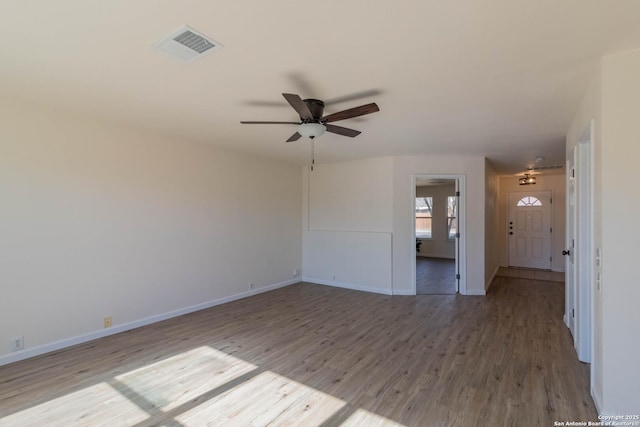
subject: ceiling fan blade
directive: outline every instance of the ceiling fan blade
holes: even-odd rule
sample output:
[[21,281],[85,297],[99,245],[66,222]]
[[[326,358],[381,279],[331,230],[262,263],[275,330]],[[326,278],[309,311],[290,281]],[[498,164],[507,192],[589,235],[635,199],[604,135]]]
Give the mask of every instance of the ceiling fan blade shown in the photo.
[[371,103],[334,113],[326,116],[321,119],[322,122],[333,122],[347,119],[364,115],[372,113],[379,111],[379,107],[375,103]]
[[275,121],[242,121],[239,123],[244,124],[295,124],[299,126],[300,122],[293,122]]
[[369,89],[371,90],[362,91],[353,93],[338,97],[327,100],[324,101],[325,106],[359,99],[381,95],[384,91],[377,89]]
[[283,96],[300,116],[303,119],[313,119],[311,112],[307,106],[304,102],[298,95],[294,94],[282,93]]
[[299,140],[302,136],[299,132],[295,132],[286,142],[293,142]]
[[326,131],[329,132],[341,135],[350,137],[354,137],[360,134],[361,132],[356,130],[339,126],[330,124],[326,124]]

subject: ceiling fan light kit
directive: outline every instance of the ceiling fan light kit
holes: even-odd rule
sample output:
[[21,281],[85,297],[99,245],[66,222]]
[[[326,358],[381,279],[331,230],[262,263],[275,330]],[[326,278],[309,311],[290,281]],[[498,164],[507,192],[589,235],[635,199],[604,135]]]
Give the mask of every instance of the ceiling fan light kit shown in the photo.
[[326,126],[320,123],[303,123],[298,126],[298,132],[301,136],[310,138],[312,139],[321,136],[327,130]]

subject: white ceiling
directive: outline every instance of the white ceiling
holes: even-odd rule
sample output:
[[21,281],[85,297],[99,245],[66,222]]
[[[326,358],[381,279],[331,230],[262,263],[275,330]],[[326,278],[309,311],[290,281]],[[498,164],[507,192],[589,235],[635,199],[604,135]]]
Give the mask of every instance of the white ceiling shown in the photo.
[[[601,55],[640,47],[640,0],[497,0],[335,1],[314,2],[286,0],[259,1],[57,0],[0,0],[0,89],[4,98],[18,97],[100,117],[119,124],[303,164],[309,161],[309,142],[285,143],[296,127],[281,125],[240,125],[239,120],[298,120],[297,114],[283,102],[282,91],[323,99],[369,90],[380,90],[380,95],[329,107],[327,113],[375,101],[382,111],[362,118],[337,123],[364,132],[353,139],[327,133],[316,141],[316,156],[318,163],[388,155],[423,154],[487,155],[502,174],[521,171],[539,155],[546,157],[544,164],[564,163],[564,135]],[[169,58],[149,47],[186,23],[223,44],[224,48],[189,65]],[[261,102],[280,102],[282,106],[255,105]]]

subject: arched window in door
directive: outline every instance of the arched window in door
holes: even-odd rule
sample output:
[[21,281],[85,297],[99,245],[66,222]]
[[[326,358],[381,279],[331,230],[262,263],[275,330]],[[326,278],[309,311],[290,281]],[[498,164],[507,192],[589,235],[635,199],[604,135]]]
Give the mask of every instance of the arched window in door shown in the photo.
[[517,202],[517,206],[542,206],[542,203],[538,198],[530,196],[526,196],[522,198]]

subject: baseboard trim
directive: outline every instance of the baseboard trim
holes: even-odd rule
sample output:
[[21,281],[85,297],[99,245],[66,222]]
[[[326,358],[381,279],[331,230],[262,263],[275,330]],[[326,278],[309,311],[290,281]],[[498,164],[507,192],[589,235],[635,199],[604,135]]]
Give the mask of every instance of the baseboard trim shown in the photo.
[[353,290],[388,295],[393,295],[391,289],[385,289],[375,288],[354,284],[346,283],[335,281],[322,279],[314,277],[303,276],[303,281],[318,284]]
[[392,294],[394,295],[403,296],[416,296],[414,295],[416,294],[409,290],[392,290]]
[[165,320],[198,311],[259,294],[294,284],[299,283],[300,279],[293,279],[228,296],[191,306],[169,312],[163,313],[109,328],[80,335],[8,354],[0,357],[0,366],[27,359],[97,339],[134,329]]
[[599,415],[613,415],[611,414],[605,414],[602,409],[600,396],[598,395],[593,387],[590,387],[591,396],[594,402],[597,411]]
[[466,290],[468,291],[464,294],[462,295],[473,296],[486,296],[486,291],[484,290]]

